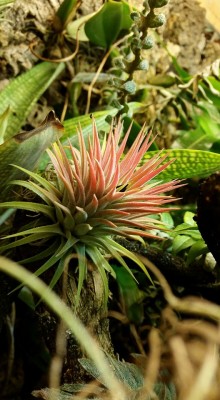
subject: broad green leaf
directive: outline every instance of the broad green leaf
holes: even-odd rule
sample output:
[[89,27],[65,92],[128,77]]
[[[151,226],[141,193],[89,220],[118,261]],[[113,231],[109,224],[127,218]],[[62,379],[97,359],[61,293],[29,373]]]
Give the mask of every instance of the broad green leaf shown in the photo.
[[177,80],[176,77],[175,77],[168,75],[158,74],[148,79],[148,83],[151,85],[157,86],[161,86],[167,88],[171,87],[172,86],[176,83]]
[[95,12],[88,15],[85,15],[67,24],[67,32],[70,37],[74,39],[78,38],[81,41],[89,41],[89,39],[86,34],[85,31],[85,23],[96,14]]
[[165,224],[167,229],[172,229],[174,226],[174,221],[170,213],[168,212],[165,212],[161,213],[161,219],[162,223],[164,223]]
[[193,228],[195,229],[191,228],[188,224],[184,224],[184,223],[179,225],[169,234],[172,236],[177,236],[177,234],[182,235],[180,234],[188,235],[186,236],[193,238],[191,239],[197,240],[201,239],[201,235],[197,227]]
[[206,98],[210,101],[220,110],[220,98],[219,94],[213,93],[213,90],[205,84],[205,82],[201,82],[199,86],[199,90],[200,89],[202,93],[204,92]]
[[[220,84],[219,80],[218,80],[214,77],[212,76],[210,76],[205,80],[208,81],[219,94],[220,97]],[[220,78],[220,73],[219,76]]]
[[[87,138],[92,131],[92,120],[91,116],[93,116],[95,119],[98,131],[102,130],[105,131],[109,130],[109,125],[106,121],[106,117],[110,114],[113,118],[116,115],[118,110],[114,108],[109,110],[95,112],[92,114],[88,114],[80,116],[75,117],[67,120],[63,123],[65,130],[62,136],[61,141],[64,145],[68,145],[70,141],[73,146],[78,147],[78,141],[77,130],[81,127],[83,134],[84,138]],[[44,171],[50,159],[48,154],[44,153],[41,158],[39,165],[39,170]],[[134,107],[132,105],[132,110],[136,110],[136,103],[132,103]]]
[[206,101],[199,101],[198,105],[199,109],[200,109],[209,115],[211,119],[215,122],[219,123],[220,125],[220,115],[219,111],[215,105],[210,103]]
[[128,4],[124,1],[116,1],[110,0],[103,5],[99,12],[86,22],[85,27],[85,32],[91,42],[96,45],[106,48],[109,48],[111,45],[117,38],[119,34],[122,30],[128,30],[132,24],[132,20],[130,16],[130,8]]
[[10,113],[10,108],[8,105],[8,107],[0,116],[0,144],[1,146],[4,142],[4,139],[6,131],[8,124],[8,120]]
[[[65,131],[61,139],[62,143],[66,144],[69,139],[73,145],[76,145],[78,141],[76,133],[80,125],[83,132],[84,138],[88,137],[89,134],[92,133],[92,116],[95,120],[98,131],[102,130],[106,132],[109,130],[110,126],[108,122],[106,122],[106,117],[109,116],[113,117],[117,115],[118,109],[116,108],[113,108],[102,111],[98,111],[91,114],[87,114],[82,116],[72,118],[63,122],[64,127]],[[141,112],[147,108],[143,103],[137,102],[128,102],[129,115],[131,116],[136,113]]]
[[113,265],[112,266],[116,274],[116,279],[119,287],[120,295],[124,310],[129,320],[135,324],[139,324],[143,322],[144,314],[143,305],[142,301],[144,298],[144,293],[138,287],[137,283],[128,271],[121,266]]
[[185,130],[181,130],[177,132],[179,136],[178,138],[174,143],[174,147],[181,148],[189,149],[204,150],[209,150],[214,142],[216,142],[218,137],[214,135],[214,130],[213,132],[210,130],[206,132],[202,129],[198,121],[196,129],[193,130],[189,129]]
[[195,260],[195,258],[203,254],[205,254],[208,252],[208,248],[206,244],[203,239],[199,239],[201,240],[198,240],[193,244],[189,250],[187,257],[186,263],[189,265],[191,263]]
[[57,11],[56,15],[59,19],[60,24],[61,23],[63,29],[65,27],[68,22],[69,21],[74,17],[78,5],[78,1],[76,0],[63,0],[63,1]]
[[[49,145],[60,137],[60,133],[63,131],[63,127],[58,120],[54,117],[54,113],[50,112],[48,116],[42,124],[37,128],[29,132],[23,132],[12,137],[4,142],[0,147],[0,201],[7,200],[11,189],[9,183],[13,180],[22,178],[26,172],[25,169],[32,170],[36,167],[37,162],[42,154]],[[15,168],[12,164],[16,162],[18,168]]]
[[195,214],[193,212],[187,211],[186,211],[184,215],[184,219],[183,217],[185,223],[193,227],[197,227],[197,225],[194,219]]
[[188,236],[184,235],[179,235],[175,237],[173,241],[172,248],[173,252],[176,254],[185,249],[193,245],[196,242],[193,239]]
[[[185,179],[195,177],[205,177],[220,170],[220,154],[215,153],[207,151],[190,149],[173,149],[169,150],[163,150],[160,156],[167,155],[166,159],[163,163],[167,162],[169,160],[175,159],[175,162],[174,162],[158,175],[158,179],[166,180],[175,179]],[[145,154],[140,164],[142,164],[158,152],[152,151]]]
[[214,152],[220,154],[220,140],[216,140],[218,141],[215,141],[212,145],[210,149],[211,152]]
[[96,122],[97,128],[99,131],[101,130],[105,131],[109,129],[109,125],[106,121],[106,118],[108,115],[115,116],[117,112],[116,108],[108,110],[95,112],[92,114],[88,114],[81,116],[77,117],[64,121],[65,132],[61,139],[62,143],[67,144],[69,139],[72,145],[77,145],[78,141],[77,130],[81,127],[83,134],[84,138],[87,138],[90,133],[91,135],[92,129],[92,120],[91,116],[93,116]]
[[218,139],[220,136],[220,124],[214,121],[208,114],[204,113],[202,114],[197,116],[196,119],[202,129],[209,137],[213,137],[213,140]]
[[8,139],[18,133],[21,127],[24,123],[33,106],[39,98],[44,92],[64,69],[64,62],[58,65],[53,63],[46,62],[42,62],[23,74],[13,79],[0,93],[0,115],[9,107],[11,112],[9,117],[6,131],[4,137]]

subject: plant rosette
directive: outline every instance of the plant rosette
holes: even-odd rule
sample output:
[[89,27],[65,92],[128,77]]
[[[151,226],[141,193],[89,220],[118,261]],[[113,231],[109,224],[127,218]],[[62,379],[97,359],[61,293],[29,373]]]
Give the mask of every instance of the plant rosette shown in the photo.
[[60,142],[54,144],[51,150],[47,150],[53,166],[54,171],[46,178],[22,168],[17,167],[28,175],[32,180],[16,180],[11,183],[24,187],[37,196],[39,201],[34,202],[26,201],[17,201],[1,203],[1,207],[27,210],[36,213],[37,224],[33,217],[33,226],[28,225],[28,229],[4,237],[11,242],[1,245],[1,253],[11,248],[44,240],[48,244],[47,248],[37,254],[22,261],[23,265],[35,261],[41,261],[43,265],[35,272],[38,276],[53,266],[55,270],[50,286],[54,286],[62,274],[66,261],[73,255],[77,256],[79,276],[76,303],[78,302],[83,283],[86,277],[88,261],[92,261],[100,272],[104,284],[105,302],[108,297],[108,287],[107,272],[116,275],[108,260],[113,257],[132,274],[124,258],[130,259],[137,264],[148,274],[144,264],[130,251],[117,242],[117,237],[122,237],[143,240],[143,238],[154,237],[152,230],[161,225],[161,221],[155,219],[155,214],[166,212],[164,205],[175,200],[174,196],[163,194],[182,185],[180,179],[162,183],[155,178],[175,160],[166,160],[167,155],[161,156],[160,151],[142,165],[138,166],[141,160],[154,140],[150,140],[150,133],[146,136],[144,126],[127,152],[125,150],[130,131],[130,128],[121,140],[123,128],[120,120],[114,129],[112,125],[109,132],[101,144],[95,122],[93,122],[92,135],[89,139],[87,148],[81,129],[78,130],[79,150],[69,143],[68,150],[68,156]]

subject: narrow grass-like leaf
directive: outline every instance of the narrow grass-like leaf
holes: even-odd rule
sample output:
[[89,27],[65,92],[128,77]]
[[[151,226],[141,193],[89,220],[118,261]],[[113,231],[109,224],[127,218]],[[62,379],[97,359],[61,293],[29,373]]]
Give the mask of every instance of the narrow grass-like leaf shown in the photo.
[[60,260],[57,266],[56,267],[54,274],[49,284],[49,286],[51,289],[54,288],[54,287],[62,275],[65,267],[65,260],[67,259],[68,255],[68,253],[66,253]]
[[197,241],[191,246],[187,255],[187,259],[186,261],[187,265],[188,265],[195,260],[195,258],[203,254],[205,254],[208,252],[208,248],[206,244],[203,239]]
[[173,252],[176,254],[185,249],[188,248],[194,244],[196,242],[193,239],[188,236],[184,235],[179,235],[175,237],[173,241],[172,248]]
[[43,233],[38,233],[30,235],[27,237],[25,237],[21,239],[19,239],[6,245],[1,245],[0,243],[0,251],[2,252],[6,250],[27,244],[28,244],[44,239],[48,239],[51,237],[51,233],[45,233],[43,237],[42,234]]
[[38,278],[18,264],[4,257],[0,257],[0,268],[4,273],[8,274],[22,283],[27,286],[41,297],[44,301],[52,310],[60,318],[64,321],[82,347],[87,353],[88,355],[94,362],[102,376],[104,384],[111,390],[111,396],[116,400],[123,400],[127,399],[127,392],[124,387],[115,377],[112,370],[109,365],[104,354],[101,350],[95,339],[90,335],[88,331],[81,322],[60,298],[43,282]]
[[32,202],[12,201],[10,202],[6,202],[0,203],[0,211],[2,207],[3,208],[11,208],[29,211],[35,212],[39,212],[47,216],[52,219],[53,219],[54,214],[54,210],[53,207],[47,206],[49,205],[40,204]]
[[0,216],[0,226],[7,221],[10,217],[16,210],[13,208],[9,208],[9,209],[3,212]]
[[60,240],[58,240],[54,242],[48,248],[48,244],[46,244],[46,249],[40,252],[39,252],[35,255],[19,261],[20,262],[24,265],[25,264],[33,263],[37,261],[39,261],[43,259],[49,258],[52,254],[54,254],[59,245]]
[[20,170],[26,174],[31,177],[40,184],[47,190],[53,193],[57,196],[59,197],[60,192],[59,191],[50,181],[44,178],[39,174],[28,170],[20,166],[15,165],[11,165],[14,167]]
[[46,191],[45,189],[33,182],[21,180],[14,180],[10,182],[10,184],[17,185],[27,189],[30,191],[34,193],[42,199],[46,204],[51,205],[51,203],[54,203],[54,201],[58,201],[58,198],[53,195],[55,194],[50,192],[52,191]]
[[16,237],[29,235],[34,234],[41,234],[43,239],[45,233],[47,234],[49,233],[53,235],[54,234],[58,234],[64,236],[64,235],[60,228],[58,223],[54,224],[53,224],[45,226],[35,227],[30,229],[6,236],[5,235],[5,239],[10,238]]
[[[139,260],[139,258],[135,256],[135,254],[127,249],[123,246],[118,243],[112,239],[110,238],[108,238],[109,242],[111,243],[111,247],[116,249],[121,255],[130,259],[131,260],[136,264],[140,266],[140,267],[146,275],[150,280],[152,282],[151,278],[146,268],[143,263]],[[128,272],[132,273],[131,272],[129,269],[130,268],[125,268],[129,271]]]
[[61,257],[62,256],[58,257],[57,255],[60,251],[62,248],[64,244],[64,241],[61,241],[59,246],[57,250],[42,266],[35,271],[35,275],[38,276],[45,272],[57,263]]
[[86,245],[86,252],[91,258],[91,259],[96,266],[99,272],[103,283],[104,291],[104,298],[103,300],[105,305],[107,305],[108,297],[109,292],[108,281],[105,270],[109,271],[109,265],[105,258],[95,246],[94,248]]
[[79,272],[78,277],[78,281],[76,297],[75,304],[75,310],[78,307],[80,298],[81,292],[83,285],[83,283],[86,277],[87,269],[87,261],[85,249],[85,245],[83,244],[77,244],[75,245],[78,261],[78,270]]
[[70,234],[67,236],[69,236],[67,240],[60,251],[58,252],[60,253],[57,253],[56,257],[59,257],[68,252],[69,249],[74,246],[74,244],[78,242],[79,239],[75,237]]
[[[109,252],[112,256],[114,258],[128,271],[133,278],[134,280],[135,278],[128,266],[118,251],[113,244],[117,243],[109,237],[105,236],[107,237],[101,238],[99,238],[99,242],[102,243],[102,248],[105,249],[105,250],[107,254]],[[112,271],[112,275],[115,276],[115,272],[111,265],[110,266]]]

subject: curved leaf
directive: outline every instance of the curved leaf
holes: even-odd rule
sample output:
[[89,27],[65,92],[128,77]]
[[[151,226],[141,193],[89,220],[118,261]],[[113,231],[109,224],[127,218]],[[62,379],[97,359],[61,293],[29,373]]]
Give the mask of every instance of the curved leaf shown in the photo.
[[[167,157],[163,163],[165,163],[170,160],[175,159],[175,161],[171,164],[163,171],[159,174],[158,178],[163,180],[178,179],[185,179],[193,177],[205,177],[220,170],[220,154],[215,153],[207,151],[190,149],[172,149],[170,150],[163,150],[160,154],[162,158],[165,154]],[[140,164],[144,164],[144,162],[159,152],[153,151],[148,151],[144,156]]]
[[128,30],[132,24],[132,20],[130,16],[130,7],[126,2],[122,1],[113,1],[111,0],[106,3],[102,7],[99,12],[86,22],[85,27],[85,32],[91,42],[97,45],[108,49],[111,45],[117,38],[119,34],[122,30]]
[[58,65],[53,63],[46,62],[42,62],[23,74],[12,80],[0,93],[0,116],[9,106],[11,111],[11,112],[8,118],[6,131],[4,137],[8,139],[18,133],[27,116],[38,99],[64,69],[64,62]]
[[[60,123],[54,116],[53,112],[51,112],[43,123],[37,128],[29,132],[23,132],[7,140],[2,144],[0,146],[0,201],[7,200],[11,195],[11,189],[8,184],[13,180],[20,179],[27,173],[25,169],[32,170],[36,167],[37,162],[42,154],[49,145],[60,137],[60,133],[63,131],[63,127]],[[16,162],[18,168],[13,167],[13,162]],[[27,172],[30,176],[31,173]]]

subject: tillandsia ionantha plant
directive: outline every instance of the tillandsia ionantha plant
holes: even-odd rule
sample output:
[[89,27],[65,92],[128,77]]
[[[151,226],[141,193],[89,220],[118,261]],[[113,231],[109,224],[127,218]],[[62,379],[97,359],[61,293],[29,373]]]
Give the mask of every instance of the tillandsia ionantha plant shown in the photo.
[[1,203],[0,207],[22,209],[35,212],[35,218],[20,231],[4,238],[11,241],[1,246],[2,252],[19,246],[43,241],[48,246],[36,255],[20,261],[24,264],[44,260],[40,268],[36,272],[37,276],[53,266],[57,266],[50,285],[55,284],[62,274],[67,257],[75,254],[78,259],[79,280],[78,287],[77,302],[86,276],[88,260],[92,261],[98,269],[103,279],[106,301],[108,294],[108,284],[105,270],[116,276],[110,264],[109,257],[116,259],[123,266],[131,272],[123,257],[127,257],[136,263],[147,273],[143,264],[135,255],[117,242],[116,237],[125,237],[135,239],[153,237],[152,229],[160,223],[152,215],[167,211],[165,204],[175,200],[172,196],[163,194],[178,187],[182,184],[179,179],[164,183],[159,182],[153,179],[170,164],[173,160],[166,161],[167,155],[161,157],[159,152],[153,157],[138,168],[139,163],[153,141],[150,137],[150,133],[145,136],[145,127],[142,128],[133,144],[128,151],[124,153],[130,129],[126,133],[121,142],[123,126],[120,120],[115,127],[111,126],[110,132],[101,145],[95,122],[93,122],[92,137],[88,141],[88,150],[81,131],[78,132],[79,150],[69,144],[68,150],[70,157],[68,158],[63,146],[59,143],[54,144],[52,150],[47,150],[54,168],[48,177],[43,177],[36,173],[17,167],[31,177],[31,181],[17,180],[11,182],[27,189],[39,198],[36,202],[24,201],[17,201]]

